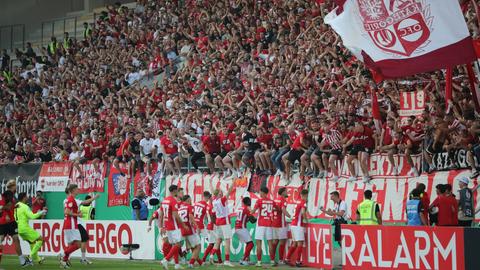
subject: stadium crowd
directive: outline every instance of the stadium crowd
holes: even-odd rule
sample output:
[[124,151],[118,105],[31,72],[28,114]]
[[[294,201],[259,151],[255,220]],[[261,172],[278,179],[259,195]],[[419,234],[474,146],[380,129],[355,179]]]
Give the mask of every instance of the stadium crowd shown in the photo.
[[[86,24],[83,38],[76,40],[66,34],[60,41],[53,37],[48,46],[35,51],[29,43],[26,50],[15,52],[22,66],[10,68],[2,62],[0,101],[0,120],[3,124],[0,133],[0,163],[44,162],[70,160],[78,164],[88,161],[108,160],[118,167],[121,162],[130,164],[125,174],[132,175],[134,170],[145,165],[149,170],[151,161],[160,160],[168,173],[180,174],[184,160],[190,159],[194,169],[198,169],[198,161],[205,159],[209,173],[220,170],[232,175],[250,166],[262,174],[281,174],[288,179],[292,173],[292,166],[298,161],[301,176],[331,176],[334,181],[339,177],[333,163],[346,157],[353,181],[357,179],[352,160],[359,159],[364,182],[368,180],[368,155],[379,152],[388,153],[395,168],[394,154],[405,154],[409,162],[411,176],[436,170],[431,158],[435,153],[466,149],[473,178],[479,175],[474,159],[480,160],[480,125],[465,70],[461,67],[455,69],[453,99],[446,106],[444,96],[445,80],[442,71],[420,75],[400,81],[385,81],[377,86],[372,80],[369,71],[342,46],[340,38],[323,21],[323,16],[335,6],[331,0],[253,1],[240,0],[220,1],[154,1],[138,0],[136,8],[130,9],[120,5],[109,6],[92,25]],[[401,123],[399,112],[400,92],[425,89],[427,106],[423,114]],[[474,38],[479,36],[476,1],[463,1],[466,18]],[[383,126],[376,132],[372,115],[372,90],[377,92]],[[152,87],[141,86],[138,82],[163,73],[163,78]],[[415,154],[423,154],[426,164],[423,169],[414,166],[411,156]],[[10,58],[5,50],[2,59]]]

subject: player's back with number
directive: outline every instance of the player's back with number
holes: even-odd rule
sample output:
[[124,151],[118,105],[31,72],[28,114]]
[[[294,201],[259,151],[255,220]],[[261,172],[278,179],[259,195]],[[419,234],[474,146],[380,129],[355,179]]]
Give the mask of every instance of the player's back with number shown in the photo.
[[179,204],[178,213],[180,218],[183,223],[186,224],[186,228],[182,227],[181,229],[183,237],[184,236],[193,235],[194,231],[192,224],[192,220],[191,222],[190,217],[191,213],[193,216],[193,207],[189,204],[182,202]]
[[195,203],[193,207],[193,214],[197,225],[199,230],[201,230],[205,229],[205,224],[204,222],[207,211],[207,204],[205,201],[201,201],[196,203]]
[[177,207],[178,203],[175,197],[171,196],[165,198],[161,204],[161,208],[163,213],[163,225],[165,229],[170,231],[179,229],[178,228],[178,224],[173,215],[173,212],[178,211]]
[[259,198],[256,203],[255,208],[258,209],[259,213],[258,217],[257,226],[270,227],[272,226],[273,215],[274,201],[270,199]]
[[243,206],[237,210],[236,213],[237,215],[235,223],[235,229],[246,229],[247,227],[247,226],[248,217],[251,215],[250,210],[248,206]]
[[291,226],[305,227],[306,225],[303,219],[302,213],[306,208],[306,201],[302,199],[299,201],[298,201],[295,207],[294,212],[292,219]]

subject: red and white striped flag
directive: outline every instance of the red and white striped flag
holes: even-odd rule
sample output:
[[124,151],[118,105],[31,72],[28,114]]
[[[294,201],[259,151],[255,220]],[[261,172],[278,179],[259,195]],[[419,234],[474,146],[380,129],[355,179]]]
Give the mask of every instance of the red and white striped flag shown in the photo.
[[340,5],[325,17],[325,23],[329,24],[341,37],[344,45],[359,59],[368,67],[383,78],[397,78],[440,69],[466,63],[470,63],[476,59],[473,43],[460,7],[458,0],[335,0]]

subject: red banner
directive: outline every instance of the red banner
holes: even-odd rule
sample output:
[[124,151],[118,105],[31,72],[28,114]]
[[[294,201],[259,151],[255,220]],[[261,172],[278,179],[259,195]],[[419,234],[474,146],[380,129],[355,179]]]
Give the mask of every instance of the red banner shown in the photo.
[[416,116],[421,115],[425,108],[425,92],[422,90],[414,92],[400,92],[400,107],[399,114],[403,124],[404,120],[410,116]]
[[308,224],[306,232],[307,233],[306,242],[306,248],[304,248],[302,256],[304,264],[309,267],[324,269],[332,269],[334,264],[333,263],[333,253],[332,230],[332,226],[328,224]]
[[140,172],[140,170],[137,171],[134,178],[134,192],[135,192],[140,189],[144,191],[147,196],[152,196],[154,175],[157,170],[158,165],[156,162],[152,162],[151,167],[151,171],[148,173],[146,173],[146,166],[144,166],[144,172]]
[[414,269],[461,270],[465,269],[464,256],[464,233],[463,228],[458,227],[441,227],[373,226],[345,225],[342,228],[342,262],[344,270],[355,269],[363,270],[368,269]]
[[71,171],[69,183],[73,184],[77,184],[79,189],[79,193],[104,192],[104,185],[106,174],[106,162],[99,162],[97,169],[93,162],[90,161],[79,165],[81,172],[74,166]]
[[130,198],[130,190],[131,178],[126,176],[125,174],[123,175],[112,165],[110,168],[110,174],[108,178],[108,207],[117,206],[128,206]]
[[68,182],[71,168],[71,162],[51,162],[49,163],[43,163],[40,173],[38,182],[37,189],[44,192],[64,192],[66,186]]

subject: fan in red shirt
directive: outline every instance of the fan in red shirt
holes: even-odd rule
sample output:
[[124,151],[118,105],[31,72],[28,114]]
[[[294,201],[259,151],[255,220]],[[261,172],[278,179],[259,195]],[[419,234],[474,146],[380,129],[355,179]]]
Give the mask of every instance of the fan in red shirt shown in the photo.
[[369,156],[373,151],[375,144],[373,137],[373,130],[370,128],[362,124],[362,122],[357,120],[354,124],[353,132],[350,134],[351,138],[345,145],[345,147],[349,147],[349,153],[347,159],[347,164],[350,174],[351,175],[347,181],[352,182],[357,180],[357,174],[353,163],[355,159],[359,160],[361,170],[363,174],[363,182],[366,183],[370,182],[371,179],[369,175]]
[[[6,185],[7,189],[0,197],[0,251],[4,252],[2,247],[4,238],[8,235],[12,237],[15,247],[16,252],[19,257],[20,264],[22,267],[25,266],[32,265],[32,262],[26,257],[22,253],[20,244],[18,234],[17,224],[14,217],[14,211],[16,202],[14,196],[16,192],[16,184],[15,180],[9,180]],[[1,253],[0,254],[0,260],[1,258]]]
[[[401,128],[404,133],[406,138],[408,138],[405,148],[404,152],[407,159],[407,161],[411,168],[407,175],[412,176],[419,177],[419,172],[415,165],[411,156],[413,154],[417,154],[421,152],[421,145],[423,141],[425,135],[423,131],[423,124],[418,120],[414,120],[414,117],[410,118],[407,118],[407,124]],[[416,121],[416,123],[413,122]]]
[[168,170],[167,169],[167,174],[171,172],[172,172],[177,175],[180,175],[180,157],[178,152],[178,148],[174,143],[174,139],[172,136],[171,130],[169,129],[165,129],[165,131],[164,135],[160,140],[161,152],[165,161],[165,164]]
[[159,228],[161,228],[161,233],[164,234],[166,233],[168,240],[168,244],[164,245],[164,251],[168,251],[168,245],[172,245],[172,246],[165,257],[161,262],[162,265],[165,270],[168,270],[168,262],[173,258],[175,262],[175,269],[180,269],[181,267],[179,264],[179,255],[181,251],[182,242],[181,244],[182,237],[180,227],[181,226],[185,229],[188,227],[181,220],[178,213],[178,202],[176,198],[178,191],[178,187],[175,185],[171,185],[169,188],[170,196],[166,197],[161,204],[159,211]]
[[193,268],[196,261],[202,266],[203,261],[199,259],[200,245],[200,238],[196,231],[198,227],[194,215],[193,208],[191,204],[191,199],[189,195],[184,195],[178,209],[178,213],[182,222],[187,225],[181,228],[182,235],[185,239],[187,243],[187,249],[189,246],[193,253],[189,262],[189,268]]
[[305,231],[307,215],[306,216],[307,208],[306,203],[308,195],[308,190],[301,190],[301,200],[296,204],[292,220],[290,229],[292,234],[292,244],[288,251],[286,263],[292,263],[296,255],[296,266],[302,266],[301,259],[303,250],[303,246],[305,239]]
[[221,156],[222,149],[221,146],[221,140],[214,130],[211,130],[209,136],[205,136],[202,140],[205,155],[206,163],[209,169],[210,173],[215,173],[215,165],[221,170],[223,171],[223,165],[222,160],[224,156]]
[[229,169],[231,174],[233,174],[238,167],[237,164],[232,163],[233,159],[233,152],[235,149],[235,145],[236,137],[235,133],[229,131],[228,127],[224,127],[221,133],[218,135],[220,139],[222,151],[221,155],[223,158],[222,162],[228,170]]
[[280,261],[284,261],[285,250],[286,246],[286,241],[288,238],[288,229],[285,216],[290,218],[290,214],[286,210],[286,199],[288,196],[286,187],[281,187],[278,192],[278,195],[276,199],[274,199],[273,218],[272,224],[273,230],[272,228],[273,234],[273,253],[276,254],[276,249],[279,244],[279,257]]
[[[446,185],[442,184],[438,184],[436,187],[438,196],[432,203],[429,208],[434,212],[438,212],[437,217],[436,226],[454,226],[458,225],[458,204],[453,196],[447,190],[448,184]],[[451,191],[451,185],[450,188]]]
[[260,198],[256,202],[255,206],[253,210],[253,215],[258,211],[259,213],[255,232],[255,236],[257,248],[257,266],[261,266],[262,252],[262,242],[265,238],[268,242],[270,253],[270,258],[272,261],[272,265],[276,265],[279,264],[275,261],[275,253],[273,253],[273,246],[272,221],[274,202],[268,198],[268,188],[262,186],[260,193]]
[[237,218],[235,224],[235,233],[238,237],[239,241],[246,244],[243,258],[240,262],[240,265],[249,265],[249,261],[250,253],[254,246],[251,236],[247,228],[247,223],[253,216],[250,209],[251,203],[251,199],[248,197],[244,197],[242,200],[242,205],[237,211]]
[[261,145],[260,151],[255,152],[255,159],[259,167],[260,171],[261,171],[267,174],[270,174],[275,170],[271,158],[272,150],[271,152],[273,141],[273,135],[270,133],[266,133],[263,128],[257,128],[257,142]]
[[121,172],[121,176],[125,176],[119,165],[119,163],[126,163],[130,165],[130,166],[127,166],[127,175],[131,175],[131,164],[135,162],[133,155],[128,149],[129,149],[130,142],[133,140],[133,136],[134,136],[133,132],[129,132],[126,139],[125,140],[117,150],[116,155],[116,157],[113,163],[113,165],[117,171]]

